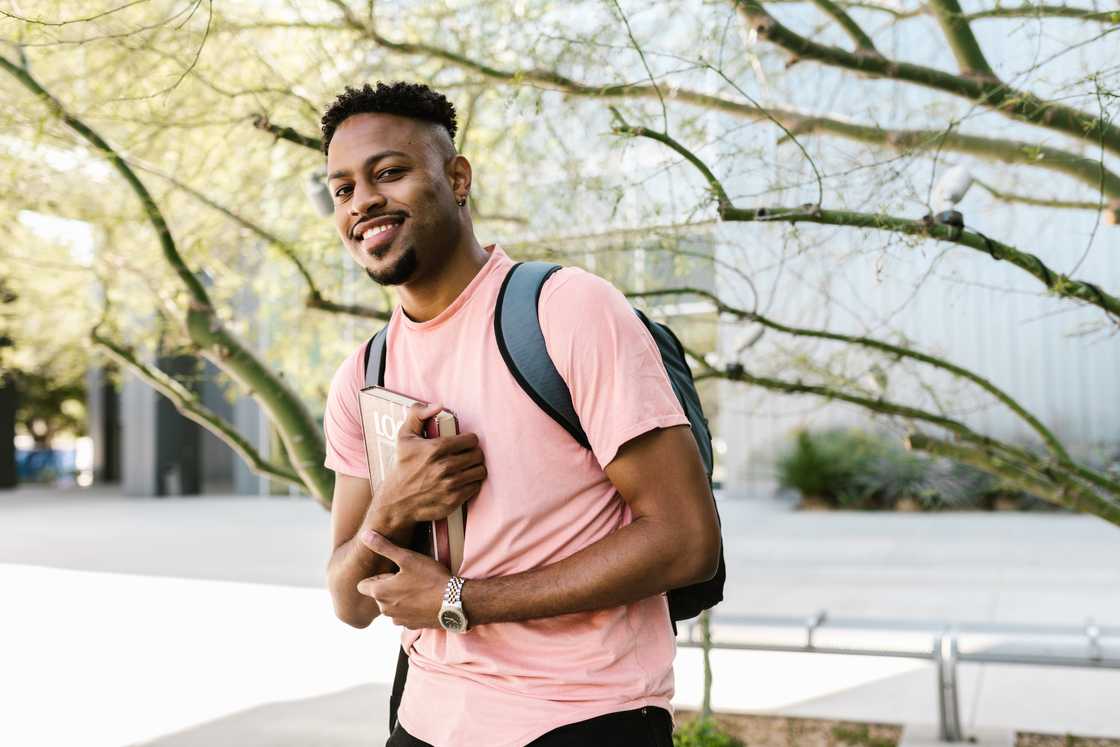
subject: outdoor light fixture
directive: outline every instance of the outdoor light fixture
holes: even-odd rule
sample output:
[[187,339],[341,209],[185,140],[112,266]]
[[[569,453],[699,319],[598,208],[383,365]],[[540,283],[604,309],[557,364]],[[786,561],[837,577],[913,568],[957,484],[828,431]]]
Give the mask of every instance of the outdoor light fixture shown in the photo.
[[943,174],[934,187],[933,191],[934,197],[934,208],[940,211],[950,209],[961,201],[973,182],[973,177],[968,168],[962,165],[951,168]]
[[958,229],[963,228],[964,222],[962,213],[953,208],[961,201],[973,182],[973,176],[966,166],[954,166],[944,173],[934,186],[933,193],[934,222],[939,224],[948,225]]
[[326,173],[324,169],[316,169],[308,174],[305,184],[305,193],[318,214],[323,217],[331,216],[334,209],[333,200],[326,182]]

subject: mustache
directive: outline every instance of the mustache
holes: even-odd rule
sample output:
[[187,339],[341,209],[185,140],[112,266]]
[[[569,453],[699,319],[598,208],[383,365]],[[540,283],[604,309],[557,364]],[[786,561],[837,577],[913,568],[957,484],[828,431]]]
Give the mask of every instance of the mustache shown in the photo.
[[375,214],[366,214],[360,215],[350,230],[350,238],[357,238],[356,229],[364,223],[369,221],[384,217],[390,217],[399,218],[403,221],[406,217],[404,213],[396,211],[394,212],[387,212]]

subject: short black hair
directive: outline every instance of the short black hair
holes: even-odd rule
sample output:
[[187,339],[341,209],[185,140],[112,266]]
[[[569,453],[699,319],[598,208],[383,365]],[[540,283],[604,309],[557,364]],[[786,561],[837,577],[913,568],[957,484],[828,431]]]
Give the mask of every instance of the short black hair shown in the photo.
[[346,87],[330,106],[321,119],[322,143],[323,153],[327,154],[330,143],[339,125],[350,116],[363,113],[384,113],[398,115],[428,122],[442,126],[448,132],[453,148],[457,125],[455,108],[446,97],[425,85],[400,81],[388,85],[378,81],[375,88],[366,83],[360,88]]

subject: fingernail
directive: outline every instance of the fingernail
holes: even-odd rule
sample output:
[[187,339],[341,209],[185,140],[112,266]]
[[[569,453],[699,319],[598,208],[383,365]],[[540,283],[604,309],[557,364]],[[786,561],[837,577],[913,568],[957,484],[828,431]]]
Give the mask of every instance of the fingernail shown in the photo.
[[363,542],[368,543],[374,541],[375,532],[371,529],[365,529],[361,534],[360,538]]

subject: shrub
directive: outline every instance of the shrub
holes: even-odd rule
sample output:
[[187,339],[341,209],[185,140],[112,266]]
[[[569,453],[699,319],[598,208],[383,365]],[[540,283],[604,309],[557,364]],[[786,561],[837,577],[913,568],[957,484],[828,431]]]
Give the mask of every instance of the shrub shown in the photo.
[[865,470],[872,456],[870,445],[867,439],[859,431],[833,430],[813,434],[803,430],[797,433],[794,447],[779,458],[777,466],[780,486],[797,490],[805,497],[817,497],[832,503],[839,503],[852,486],[855,476]]
[[996,497],[1001,493],[999,479],[971,466],[945,459],[924,459],[924,472],[922,480],[915,486],[914,495],[926,510],[978,508],[991,509]]
[[849,486],[841,496],[841,505],[848,508],[877,509],[892,509],[901,497],[920,497],[928,470],[928,460],[905,450],[898,443],[875,437],[866,436],[868,455],[864,469],[853,475]]
[[933,458],[906,450],[896,438],[852,429],[831,429],[812,433],[805,430],[797,432],[793,444],[777,461],[777,473],[780,487],[798,490],[804,498],[818,498],[837,508],[870,510],[877,509],[893,509],[902,498],[915,499],[924,510],[979,508],[991,509],[998,497],[1012,497],[1022,508],[1036,508],[1045,504],[1040,499],[1005,487],[998,478],[973,467],[945,459]]
[[714,721],[697,718],[682,725],[673,733],[673,741],[674,747],[745,747],[741,741],[724,732]]

